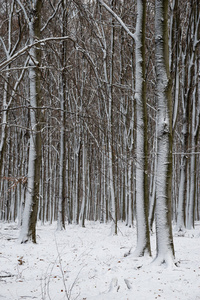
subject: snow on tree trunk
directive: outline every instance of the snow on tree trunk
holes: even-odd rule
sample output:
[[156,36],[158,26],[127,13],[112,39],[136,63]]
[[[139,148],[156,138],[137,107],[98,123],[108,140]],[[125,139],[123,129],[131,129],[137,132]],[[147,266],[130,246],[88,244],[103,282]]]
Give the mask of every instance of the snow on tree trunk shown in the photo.
[[[66,79],[65,72],[66,48],[65,41],[62,42],[61,64],[62,69],[61,78],[60,97],[61,119],[60,140],[60,146],[59,177],[59,194],[58,209],[57,230],[61,230],[65,229],[65,196],[66,174],[66,155],[65,134],[65,120],[66,116],[65,112],[66,108]],[[66,25],[65,18],[65,14],[63,13],[64,14],[63,21],[63,27]],[[63,37],[65,34],[65,28],[63,28],[63,33]]]
[[157,253],[155,261],[158,264],[166,263],[168,265],[173,264],[174,254],[171,220],[171,202],[172,168],[172,110],[171,89],[169,67],[168,40],[168,27],[167,23],[168,15],[168,1],[164,0],[156,0],[155,28],[156,56],[156,74],[157,84],[156,88],[157,98],[157,144],[158,148],[157,157],[157,169],[156,192],[156,221],[157,249]]
[[6,80],[4,85],[3,102],[3,112],[1,130],[0,150],[0,176],[2,176],[2,170],[3,156],[6,143],[5,144],[7,133],[7,122],[8,116],[7,118],[8,112],[7,105],[8,87],[8,73],[6,73]]
[[192,149],[190,167],[190,175],[189,204],[188,219],[187,224],[187,228],[190,229],[194,228],[195,214],[196,189],[196,179],[197,169],[196,167],[197,163],[196,154],[197,144],[199,132],[199,125],[200,111],[199,113],[200,105],[200,100],[198,97],[198,92],[197,88],[198,84],[197,82],[198,74],[197,62],[196,61],[195,68],[195,86],[193,94],[192,108],[191,131],[191,147]]
[[132,165],[132,161],[133,160],[129,159],[128,164],[128,185],[127,183],[128,187],[128,209],[127,207],[128,211],[128,226],[131,227],[133,221],[132,218],[132,196],[131,187],[131,183],[132,175],[131,177]]
[[66,165],[66,160],[65,141],[65,115],[64,111],[65,107],[64,102],[65,101],[64,96],[65,91],[64,90],[63,86],[60,88],[62,89],[61,102],[61,123],[60,142],[60,149],[59,168],[59,195],[58,210],[57,229],[57,230],[61,230],[65,229],[65,193],[64,195],[65,190],[65,186],[66,182],[65,183]]
[[[188,213],[187,228],[190,229],[194,228],[195,212],[196,188],[196,172],[197,174],[196,165],[196,154],[197,144],[199,132],[200,105],[199,92],[199,69],[200,65],[199,58],[199,47],[198,47],[200,40],[200,9],[198,4],[194,5],[193,12],[192,25],[193,23],[191,39],[193,41],[193,45],[190,63],[189,66],[189,71],[191,87],[192,108],[191,129],[191,150],[192,148],[190,167],[190,175],[189,204]],[[198,57],[198,59],[195,58]]]
[[[188,48],[186,46],[182,55],[182,81],[184,84],[184,89],[183,87],[181,96],[182,98],[183,120],[182,136],[181,141],[182,146],[181,165],[181,169],[180,180],[178,200],[177,223],[176,229],[180,231],[181,229],[182,231],[186,224],[185,210],[187,194],[187,181],[188,159],[189,161],[187,154],[188,150],[189,134],[189,130],[190,110],[191,102],[190,97],[190,93],[188,93],[188,83],[190,86],[190,79],[188,82],[187,77],[187,60],[186,60]],[[190,71],[190,67],[189,70],[189,77],[191,77]]]
[[[39,197],[40,173],[41,159],[41,140],[40,123],[39,125],[40,117],[40,113],[37,109],[40,99],[40,74],[37,67],[40,63],[40,52],[37,45],[37,47],[32,47],[30,51],[29,70],[30,94],[30,120],[31,124],[30,139],[29,160],[28,167],[28,180],[26,196],[26,200],[23,217],[21,230],[19,239],[21,243],[28,242],[26,241],[31,240],[36,244],[36,228],[37,216]],[[30,17],[29,22],[29,29],[30,45],[35,41],[35,39],[40,37],[40,19],[41,1],[32,1],[29,10]]]
[[177,218],[177,222],[176,229],[179,231],[183,230],[185,226],[185,219],[186,221],[185,214],[186,197],[187,195],[186,191],[187,183],[187,158],[186,154],[183,154],[181,160],[181,170],[180,181],[178,199],[178,205]]
[[[196,189],[196,156],[193,152],[191,155],[190,170],[190,183],[189,200],[188,217],[187,224],[187,228],[189,229],[193,229],[194,227],[194,223],[195,207]],[[192,146],[194,146],[194,141],[192,141]],[[192,138],[193,140],[193,137]]]
[[149,227],[151,232],[153,229],[154,216],[155,212],[156,196],[156,180],[157,162],[157,135],[156,133],[155,140],[155,144],[154,149],[155,153],[152,164],[152,169],[151,171],[153,175],[154,173],[153,177],[151,174],[152,185],[152,190],[150,194],[150,199],[149,216]]
[[82,191],[82,201],[80,217],[81,219],[81,226],[84,227],[85,227],[85,223],[86,207],[86,174],[87,158],[86,149],[84,140],[84,136],[83,138],[82,151],[82,165],[83,163],[82,172],[82,186],[83,184]]
[[148,176],[147,171],[148,167],[147,158],[147,122],[146,99],[145,67],[145,33],[146,11],[146,0],[137,0],[137,13],[136,34],[136,38],[135,40],[136,44],[135,48],[136,62],[136,75],[135,88],[136,90],[135,95],[136,103],[137,125],[137,132],[136,155],[136,205],[137,227],[137,246],[135,250],[134,255],[139,256],[143,256],[146,251],[151,256],[150,244],[150,240],[148,218]]
[[[110,54],[111,58],[110,69],[109,67],[110,78],[108,86],[108,95],[109,99],[108,114],[108,125],[109,123],[108,134],[109,138],[108,139],[109,159],[110,182],[111,200],[111,213],[113,220],[114,218],[115,226],[115,234],[117,234],[117,206],[116,199],[115,182],[115,178],[114,163],[115,159],[114,148],[114,144],[113,139],[114,139],[113,112],[113,78],[114,58],[114,34],[115,36],[114,27],[114,22],[112,17],[111,19],[111,25],[112,23],[111,32],[110,42],[111,44],[110,49],[111,53]],[[113,8],[113,5],[114,1],[112,0],[111,1],[111,5]]]
[[183,110],[183,119],[182,140],[181,139],[182,146],[182,151],[183,153],[181,157],[181,168],[180,181],[179,188],[178,203],[177,220],[177,224],[176,229],[180,231],[184,229],[186,220],[185,212],[185,208],[187,195],[187,180],[188,160],[187,152],[188,150],[189,126],[190,110],[190,100],[186,98],[186,100],[184,95],[182,95],[183,99],[182,98]]
[[[108,146],[108,165],[109,179],[110,197],[111,201],[110,205],[110,209],[109,214],[110,212],[111,217],[115,222],[115,234],[117,234],[117,225],[116,212],[117,214],[116,207],[115,189],[114,170],[114,162],[113,139],[113,129],[114,131],[113,124],[113,70],[114,48],[114,31],[113,20],[111,17],[111,22],[112,26],[110,38],[110,66],[108,66],[107,61],[107,47],[103,28],[102,26],[103,36],[104,37],[103,42],[104,46],[103,51],[103,62],[104,76],[106,85],[106,89],[108,97],[108,105],[106,102],[105,104],[108,126],[107,124]],[[109,72],[110,77],[109,79],[108,74]]]

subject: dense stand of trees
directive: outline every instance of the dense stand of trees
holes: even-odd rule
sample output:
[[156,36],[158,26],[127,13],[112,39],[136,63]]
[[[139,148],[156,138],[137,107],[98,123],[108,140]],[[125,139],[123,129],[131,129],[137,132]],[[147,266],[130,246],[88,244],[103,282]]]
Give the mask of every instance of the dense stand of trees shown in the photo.
[[21,242],[29,240],[36,242],[35,226],[38,219],[43,223],[57,221],[57,227],[60,231],[65,228],[66,224],[74,222],[85,227],[85,220],[114,221],[116,234],[118,220],[122,220],[126,225],[131,226],[137,221],[138,235],[138,243],[135,254],[142,255],[146,252],[151,253],[149,232],[155,219],[156,223],[158,263],[161,263],[174,255],[171,227],[171,221],[177,224],[177,230],[192,229],[200,216],[199,188],[200,184],[199,163],[200,71],[200,0],[183,1],[175,0],[168,1],[160,0],[117,1],[43,0],[7,0],[0,6],[0,121],[0,220],[5,221],[17,221],[22,228],[20,236]]

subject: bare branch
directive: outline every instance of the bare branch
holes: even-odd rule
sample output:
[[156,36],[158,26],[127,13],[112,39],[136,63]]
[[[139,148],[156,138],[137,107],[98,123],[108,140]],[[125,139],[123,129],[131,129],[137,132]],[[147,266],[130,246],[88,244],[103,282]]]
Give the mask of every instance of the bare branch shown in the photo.
[[136,38],[136,37],[135,33],[132,33],[122,20],[110,7],[101,0],[98,0],[99,3],[114,17],[120,24],[131,38],[135,40]]
[[27,22],[28,23],[29,23],[29,19],[26,11],[24,6],[23,5],[20,0],[16,0],[19,5],[23,11],[25,18]]
[[23,54],[29,50],[33,47],[39,44],[44,44],[50,41],[60,41],[69,39],[70,40],[74,42],[76,41],[71,37],[69,36],[65,36],[63,37],[51,37],[36,41],[35,42],[31,44],[26,46],[20,50],[8,59],[2,63],[0,65],[0,69],[2,69],[19,57],[19,56]]
[[54,9],[53,7],[54,11],[53,14],[50,16],[45,24],[41,29],[40,31],[43,32],[44,30],[52,19],[53,19],[57,12],[60,5],[62,1],[63,0],[60,0],[57,4],[56,8]]

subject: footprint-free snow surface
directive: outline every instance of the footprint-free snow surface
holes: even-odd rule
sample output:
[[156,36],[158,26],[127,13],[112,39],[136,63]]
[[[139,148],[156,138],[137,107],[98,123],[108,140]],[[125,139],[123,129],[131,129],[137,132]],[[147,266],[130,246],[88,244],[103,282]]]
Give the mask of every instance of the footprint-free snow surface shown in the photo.
[[164,265],[156,266],[152,262],[155,257],[155,233],[151,235],[152,251],[152,257],[135,258],[133,254],[136,243],[136,228],[128,228],[123,223],[119,223],[118,236],[112,234],[112,224],[101,224],[97,222],[86,222],[86,229],[76,225],[67,225],[65,231],[56,232],[56,224],[50,225],[37,225],[37,244],[19,244],[17,240],[19,233],[18,225],[11,223],[0,223],[0,300],[39,299],[43,300],[47,299],[56,300],[64,299],[71,300],[145,300],[162,299],[173,300],[177,299],[184,300],[200,300],[200,223],[196,224],[195,230],[186,231],[179,234],[174,231],[174,242],[176,253],[176,265],[168,267]]

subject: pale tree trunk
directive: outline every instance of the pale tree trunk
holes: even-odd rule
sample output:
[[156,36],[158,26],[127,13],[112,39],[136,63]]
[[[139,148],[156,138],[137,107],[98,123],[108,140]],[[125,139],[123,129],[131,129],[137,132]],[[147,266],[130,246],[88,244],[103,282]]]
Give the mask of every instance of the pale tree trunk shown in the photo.
[[121,142],[123,146],[121,147],[122,149],[122,153],[124,161],[123,176],[122,186],[123,188],[122,200],[123,206],[123,212],[122,210],[123,219],[125,219],[126,226],[128,225],[129,217],[129,213],[128,209],[129,205],[128,200],[128,167],[127,148],[127,144],[128,138],[126,125],[126,121],[127,109],[124,108],[125,104],[124,102],[123,104],[123,99],[121,99],[121,115],[123,116],[122,121],[124,125],[123,132],[122,131],[123,138],[122,142]]
[[76,161],[76,195],[75,216],[75,220],[76,224],[79,224],[80,205],[80,189],[81,191],[80,184],[81,172],[80,168],[81,164],[81,159],[82,141],[80,140],[77,142],[78,144],[75,157]]
[[156,88],[157,98],[157,144],[158,148],[157,157],[157,169],[156,192],[156,219],[157,253],[155,261],[158,264],[166,263],[168,265],[173,264],[174,254],[171,220],[171,203],[172,169],[172,108],[171,89],[169,67],[168,38],[168,27],[167,23],[168,17],[168,0],[156,0],[155,28],[156,56],[156,74],[157,84]]
[[134,255],[139,256],[143,256],[145,252],[151,255],[150,243],[150,239],[148,219],[148,167],[147,134],[147,121],[146,98],[145,66],[145,33],[146,11],[146,0],[137,0],[137,12],[136,35],[136,44],[135,48],[136,62],[136,78],[135,87],[136,91],[135,96],[136,101],[137,127],[136,157],[136,205],[137,227],[137,246]]
[[[188,97],[185,96],[185,88],[183,88],[182,93],[183,118],[183,124],[181,142],[182,147],[181,164],[180,182],[179,187],[178,203],[177,220],[177,225],[176,227],[178,231],[179,231],[183,230],[186,224],[185,208],[186,204],[187,192],[187,180],[188,160],[188,156],[187,154],[188,150],[189,134],[189,130],[190,108],[190,96]],[[182,80],[186,85],[186,67],[185,54],[183,54],[183,65],[182,76]]]
[[[29,70],[30,94],[30,119],[31,123],[30,146],[29,152],[28,175],[28,180],[26,196],[26,200],[24,212],[23,217],[22,226],[19,239],[21,243],[27,242],[28,240],[32,240],[32,242],[36,243],[36,228],[38,205],[40,195],[39,194],[40,177],[41,157],[41,144],[40,119],[40,111],[36,109],[40,103],[40,73],[37,67],[40,65],[40,51],[38,47],[32,47],[30,51]],[[30,44],[34,43],[35,39],[40,39],[40,25],[41,1],[30,1],[28,15],[29,13],[30,18],[26,18],[28,22],[29,28],[29,32]]]
[[61,230],[65,229],[65,189],[66,181],[65,183],[66,167],[66,158],[65,131],[65,94],[64,83],[62,79],[61,84],[61,99],[60,97],[61,105],[61,120],[60,141],[60,147],[59,168],[59,192],[58,211],[57,226],[57,230]]
[[124,206],[125,212],[125,217],[126,215],[125,222],[127,227],[128,224],[128,216],[129,218],[128,209],[129,206],[128,203],[129,205],[128,200],[128,193],[127,188],[128,180],[127,165],[126,149],[124,149],[125,153],[125,159],[124,174],[124,200],[125,208]]
[[197,173],[196,164],[196,154],[197,144],[199,132],[200,105],[199,92],[199,67],[200,63],[199,54],[200,32],[200,7],[198,2],[193,1],[193,14],[192,18],[193,22],[193,32],[192,30],[193,35],[191,38],[193,42],[193,49],[191,57],[190,65],[189,67],[194,71],[191,71],[191,75],[194,77],[190,79],[192,91],[192,113],[190,129],[191,141],[191,149],[190,174],[190,179],[189,200],[188,215],[187,224],[187,228],[190,229],[194,228],[195,214],[196,189],[196,171]]
[[86,209],[86,176],[87,156],[85,144],[84,138],[83,136],[82,149],[82,183],[82,196],[81,213],[80,212],[81,226],[84,227],[85,227],[85,223]]
[[186,194],[187,184],[187,155],[186,153],[182,155],[181,162],[181,167],[180,182],[179,187],[178,202],[177,219],[177,223],[176,228],[178,231],[182,231],[185,227],[186,218],[185,211],[186,200],[187,192]]
[[[114,136],[113,115],[113,71],[114,65],[113,67],[114,49],[114,25],[113,18],[111,18],[111,26],[112,24],[111,33],[111,54],[110,74],[110,78],[108,88],[109,105],[108,106],[108,138],[109,158],[110,182],[111,196],[111,213],[113,220],[114,218],[115,226],[115,234],[117,234],[117,201],[115,187],[115,178],[114,163],[115,159],[114,150],[114,144],[113,140]],[[113,0],[111,0],[111,7],[113,7]]]
[[[121,219],[126,222],[126,225],[128,225],[128,213],[127,215],[128,210],[127,205],[128,205],[127,198],[127,149],[127,127],[126,129],[127,112],[126,97],[124,91],[121,91],[120,94],[120,113],[121,119],[119,123],[120,139],[121,148],[120,154],[124,161],[121,165],[122,171],[121,170],[120,189],[120,209]],[[120,42],[120,84],[124,86],[124,79],[123,75],[125,70],[124,69],[124,31],[122,27],[121,31]]]
[[197,164],[196,151],[199,132],[199,128],[200,108],[200,99],[198,99],[198,94],[197,87],[198,85],[197,80],[198,76],[197,67],[197,61],[196,61],[195,84],[195,89],[193,93],[192,113],[191,126],[191,147],[192,149],[190,167],[190,182],[189,207],[187,224],[187,228],[190,229],[194,228],[195,214],[196,191],[196,187],[197,167],[196,169]]
[[102,149],[103,147],[102,154],[102,178],[103,192],[102,190],[103,196],[103,207],[102,205],[103,213],[103,218],[104,222],[107,222],[108,220],[108,216],[107,203],[108,201],[106,193],[106,147],[104,139],[105,139],[103,135],[102,140]]
[[[198,4],[192,3],[188,15],[188,27],[185,36],[183,35],[182,39],[185,38],[185,43],[182,50],[182,98],[183,114],[182,145],[181,170],[181,175],[179,189],[179,195],[177,219],[177,230],[182,230],[187,224],[187,228],[192,228],[194,225],[194,220],[191,219],[194,214],[194,205],[196,185],[196,155],[194,154],[196,147],[196,143],[198,131],[199,116],[195,109],[199,109],[196,104],[196,100],[194,94],[196,95],[196,88],[198,75],[197,68],[197,64],[195,65],[197,54],[199,39],[199,27],[200,25],[199,8]],[[189,210],[190,220],[187,220],[186,211],[187,196],[189,192]],[[189,148],[192,147],[191,154]],[[191,135],[191,141],[188,139]],[[188,183],[188,179],[190,177],[190,182]],[[188,184],[191,186],[188,190]],[[190,159],[190,166],[188,162]],[[191,106],[192,108],[192,115],[191,112]]]
[[6,73],[6,80],[4,85],[3,102],[3,114],[2,119],[1,132],[0,149],[0,176],[2,176],[2,173],[3,157],[6,144],[7,130],[8,112],[7,104],[8,90],[8,73]]
[[[190,181],[189,186],[190,184],[189,195],[189,201],[188,214],[187,225],[187,229],[193,229],[194,227],[194,222],[195,208],[196,190],[196,157],[195,153],[193,153],[191,154],[190,165]],[[193,131],[192,133],[192,137],[190,138],[192,139],[191,143],[192,149],[195,149],[195,138],[194,133]],[[194,130],[194,128],[192,128],[192,131]],[[194,120],[192,120],[193,123]],[[191,118],[193,119],[193,117]],[[194,111],[194,108],[193,109]],[[193,113],[194,115],[194,112]]]
[[[100,221],[101,223],[105,222],[106,205],[105,204],[105,155],[104,150],[105,146],[104,143],[104,139],[103,134],[101,138],[102,140],[102,152],[100,157],[101,159],[101,165],[100,169],[101,175],[101,190],[100,188],[101,194],[101,210]],[[89,183],[88,185],[88,190],[89,188]],[[87,192],[88,194],[88,191]]]
[[[110,42],[111,44],[111,48],[110,57],[111,55],[110,64],[110,68],[108,68],[107,63],[107,48],[105,36],[103,27],[102,26],[103,44],[104,48],[103,49],[103,59],[104,77],[106,85],[106,90],[108,97],[108,106],[105,102],[105,107],[107,118],[108,127],[107,125],[108,142],[108,163],[109,175],[110,195],[111,203],[109,212],[111,216],[111,217],[115,222],[115,234],[117,234],[117,220],[116,215],[117,213],[115,205],[116,203],[115,195],[114,174],[114,164],[113,137],[113,123],[112,125],[113,119],[113,67],[114,45],[114,25],[112,17],[111,19],[111,25],[112,25]],[[108,69],[109,71],[110,78],[108,78]],[[111,0],[111,6],[113,2],[113,1],[114,0]]]
[[[67,46],[66,41],[62,41],[61,58],[61,66],[62,70],[61,75],[60,100],[61,114],[61,118],[60,141],[60,151],[59,174],[59,192],[58,213],[57,226],[57,230],[61,230],[65,229],[65,202],[66,194],[65,196],[66,190],[65,192],[66,180],[66,139],[65,135],[66,113],[65,114],[66,108],[66,96],[67,92],[65,68],[66,68],[66,50]],[[62,36],[66,36],[67,24],[67,17],[68,12],[67,7],[67,1],[62,0]]]
[[153,229],[153,226],[155,210],[156,200],[156,180],[157,162],[157,133],[155,136],[155,144],[153,147],[155,154],[153,158],[152,164],[151,175],[151,185],[150,200],[149,217],[149,228],[152,233]]
[[133,203],[132,198],[133,200],[132,192],[132,188],[131,179],[133,178],[132,173],[132,159],[129,159],[128,162],[128,188],[127,186],[128,190],[128,208],[127,206],[128,212],[128,224],[126,224],[130,227],[132,226],[133,220],[133,212],[132,214]]
[[186,44],[182,50],[181,54],[182,60],[182,88],[181,95],[183,114],[183,124],[181,136],[182,155],[181,156],[180,181],[179,188],[178,201],[177,220],[176,230],[180,231],[184,229],[186,224],[186,212],[185,212],[187,196],[187,172],[189,167],[188,164],[188,159],[189,161],[188,154],[189,132],[190,109],[191,103],[191,78],[192,76],[191,71],[191,67],[188,68],[187,63],[188,56],[189,52],[189,45]]
[[170,71],[172,75],[173,73],[172,81],[173,79],[172,89],[174,101],[173,106],[173,117],[172,126],[173,134],[175,129],[178,113],[179,104],[180,84],[180,59],[181,57],[180,52],[181,48],[180,44],[181,44],[180,38],[181,34],[180,17],[180,15],[179,0],[173,0],[170,7],[171,12],[170,25],[169,49],[169,61]]

